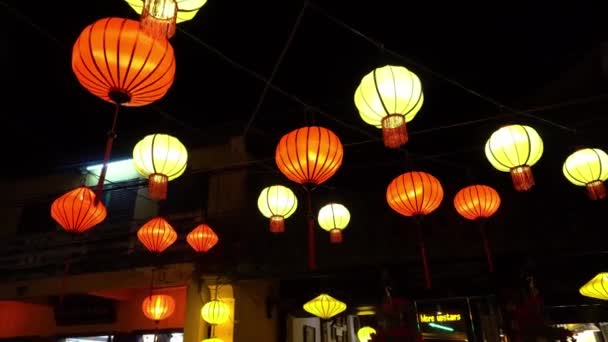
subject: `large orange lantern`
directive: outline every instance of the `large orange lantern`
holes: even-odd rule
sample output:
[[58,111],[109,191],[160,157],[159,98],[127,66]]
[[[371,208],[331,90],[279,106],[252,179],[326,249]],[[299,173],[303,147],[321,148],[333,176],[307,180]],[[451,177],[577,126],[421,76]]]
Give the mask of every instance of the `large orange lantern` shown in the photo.
[[466,219],[471,220],[477,220],[480,222],[479,227],[483,242],[488,264],[489,271],[494,272],[494,267],[490,245],[485,230],[484,220],[495,214],[499,207],[501,202],[500,196],[497,191],[490,187],[485,185],[473,185],[461,189],[456,195],[454,199],[454,205],[457,212]]
[[421,222],[422,216],[429,214],[438,208],[443,198],[443,189],[439,180],[430,174],[418,171],[404,173],[392,181],[387,188],[386,197],[388,203],[391,208],[402,215],[410,217],[416,217],[416,225],[419,245],[424,271],[425,281],[427,289],[431,289],[431,281],[426,249],[422,231]]
[[53,202],[51,206],[51,216],[66,232],[77,234],[83,233],[101,222],[106,218],[107,214],[105,206],[97,199],[97,195],[87,187],[81,186],[64,194]]
[[160,321],[165,319],[169,317],[174,313],[176,305],[175,300],[171,296],[163,294],[154,294],[156,295],[151,295],[145,298],[142,304],[142,310],[145,316],[150,319],[158,323]]
[[137,236],[140,242],[152,253],[161,253],[173,244],[177,239],[177,234],[171,225],[162,217],[156,217],[144,224],[137,232]]
[[188,234],[186,238],[187,242],[196,252],[200,253],[204,253],[210,250],[214,246],[216,245],[219,239],[216,233],[206,224],[201,224],[196,227]]
[[176,65],[173,48],[166,39],[156,39],[143,32],[138,21],[120,18],[111,17],[101,19],[86,27],[75,42],[72,53],[72,68],[80,84],[94,95],[106,101],[127,106],[144,106],[162,98],[167,92],[173,83]]

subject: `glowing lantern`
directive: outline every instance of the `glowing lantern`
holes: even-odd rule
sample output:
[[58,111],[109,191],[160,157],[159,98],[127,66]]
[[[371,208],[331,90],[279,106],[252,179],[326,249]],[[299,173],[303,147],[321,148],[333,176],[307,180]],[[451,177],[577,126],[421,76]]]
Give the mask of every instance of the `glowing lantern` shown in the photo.
[[604,272],[598,274],[592,279],[580,288],[579,292],[584,296],[604,300],[608,300],[608,273]]
[[315,186],[321,184],[334,175],[341,165],[343,157],[343,147],[338,136],[328,129],[317,126],[310,126],[297,129],[283,136],[278,144],[276,149],[275,160],[280,171],[289,179],[300,184],[308,186]]
[[484,220],[495,214],[499,207],[501,202],[498,192],[489,186],[483,185],[473,185],[461,189],[456,195],[454,199],[454,205],[457,212],[466,219],[473,220],[477,220],[481,219],[479,226],[480,233],[484,244],[489,270],[490,272],[494,272],[494,267],[490,245],[485,230]]
[[150,252],[157,253],[161,253],[174,243],[177,239],[177,234],[170,224],[166,220],[161,217],[156,217],[144,224],[137,232],[137,236],[139,240]]
[[585,148],[577,151],[570,155],[563,164],[563,173],[568,180],[575,185],[580,186],[586,186],[589,197],[594,200],[603,199],[606,197],[606,190],[603,182],[608,178],[608,154],[600,149],[594,148]]
[[107,214],[106,209],[102,203],[98,201],[95,193],[87,187],[81,186],[64,194],[53,202],[51,206],[51,216],[66,232],[77,234],[82,233],[100,223],[106,218]]
[[284,232],[285,227],[284,220],[292,215],[296,211],[298,203],[296,196],[289,188],[281,185],[274,185],[263,189],[258,198],[258,207],[261,213],[266,217],[270,219],[270,232],[275,233],[279,233]]
[[169,39],[175,34],[175,30],[177,10],[177,4],[175,0],[144,0],[143,10],[141,14],[140,21],[142,29],[149,35],[155,38],[165,39]]
[[543,141],[537,132],[532,127],[521,125],[511,125],[501,128],[493,133],[486,143],[485,148],[485,153],[492,166],[498,170],[504,172],[510,172],[515,190],[518,191],[528,191],[535,184],[531,168],[541,157],[543,152]]
[[320,227],[329,232],[330,234],[330,243],[341,243],[343,239],[342,230],[346,228],[350,220],[350,214],[347,208],[341,204],[335,203],[330,203],[321,208],[318,214],[318,220]]
[[361,117],[366,123],[382,129],[384,145],[389,148],[397,148],[407,143],[408,137],[406,123],[411,121],[422,107],[424,99],[421,82],[416,75],[404,67],[388,65],[377,69],[364,76],[355,93],[354,101]]
[[391,208],[402,215],[410,217],[412,216],[416,217],[416,225],[420,252],[423,265],[426,286],[427,290],[431,288],[431,281],[426,249],[421,226],[421,217],[430,213],[438,208],[443,198],[443,190],[441,184],[437,178],[425,172],[414,171],[405,173],[394,179],[389,185],[387,189],[386,198],[388,203]]
[[303,309],[309,313],[313,314],[313,315],[322,319],[328,319],[333,317],[337,315],[346,310],[347,306],[346,304],[326,294],[322,294],[317,297],[311,300],[303,305]]
[[177,178],[183,174],[186,169],[188,157],[188,153],[184,145],[176,138],[172,136],[164,134],[152,134],[146,136],[135,145],[133,152],[133,158],[136,170],[143,176],[149,178],[149,194],[152,199],[158,200],[162,200],[166,199],[168,182]]
[[74,45],[72,53],[72,68],[80,84],[94,95],[106,101],[127,106],[143,106],[151,103],[163,97],[172,85],[175,72],[175,61],[173,48],[167,40],[154,39],[141,31],[139,21],[120,18],[105,18],[97,21],[84,29]]
[[204,305],[201,310],[201,315],[203,319],[208,323],[213,325],[222,324],[228,321],[230,317],[230,307],[226,304],[218,300],[211,300]]
[[186,239],[189,245],[197,252],[202,253],[206,252],[216,245],[219,240],[217,235],[208,225],[204,224],[200,224],[195,228],[187,235]]
[[[177,14],[176,23],[187,21],[192,19],[197,13],[205,4],[208,0],[175,0],[177,7]],[[141,14],[144,4],[144,0],[125,0],[136,12]]]
[[461,189],[456,195],[454,199],[454,205],[457,212],[466,219],[473,220],[489,218],[498,210],[501,202],[498,192],[489,186],[483,185],[473,185]]
[[175,301],[171,296],[162,294],[158,294],[156,295],[152,295],[145,298],[142,304],[142,309],[145,316],[150,319],[157,322],[167,318],[173,314],[176,306]]
[[360,328],[357,332],[357,336],[360,342],[367,342],[371,341],[372,337],[371,334],[376,334],[376,330],[374,328],[367,326],[365,326]]

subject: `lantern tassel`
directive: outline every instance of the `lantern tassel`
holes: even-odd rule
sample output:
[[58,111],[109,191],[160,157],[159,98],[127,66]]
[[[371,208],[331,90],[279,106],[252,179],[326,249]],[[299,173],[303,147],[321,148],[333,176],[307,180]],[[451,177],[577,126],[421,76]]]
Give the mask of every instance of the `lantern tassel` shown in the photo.
[[149,176],[149,183],[148,187],[149,193],[150,198],[158,201],[167,199],[168,176],[158,173],[154,173]]
[[485,226],[485,222],[484,221],[480,221],[479,225],[479,229],[483,242],[488,265],[488,269],[490,273],[493,273],[495,269],[494,266],[491,248],[489,242],[486,232]]
[[525,165],[519,166],[514,168],[510,170],[510,172],[515,190],[520,192],[524,192],[530,190],[534,186],[535,182],[530,166]]
[[598,200],[606,198],[606,189],[604,183],[598,180],[587,184],[586,185],[588,195],[591,200]]
[[285,230],[285,221],[283,216],[275,215],[274,215],[270,217],[269,224],[269,229],[271,233],[283,233]]
[[120,105],[119,103],[115,103],[115,108],[112,125],[107,137],[102,167],[97,185],[95,193],[96,195],[96,204],[100,201],[104,185],[107,172],[108,164],[111,154],[114,139],[116,138],[116,133],[115,133]]
[[383,138],[384,145],[388,148],[398,148],[408,142],[408,137],[405,116],[401,114],[390,114],[383,118],[381,122]]
[[432,284],[431,281],[429,266],[426,247],[422,230],[421,218],[416,218],[416,226],[421,257],[423,265],[426,289],[431,289]]
[[333,229],[329,231],[330,235],[330,242],[334,244],[337,244],[342,243],[343,239],[343,235],[341,230],[337,229]]
[[308,227],[308,266],[311,271],[316,269],[315,243],[314,228],[314,216],[312,208],[312,202],[311,189],[307,188],[306,193],[307,191],[307,205]]

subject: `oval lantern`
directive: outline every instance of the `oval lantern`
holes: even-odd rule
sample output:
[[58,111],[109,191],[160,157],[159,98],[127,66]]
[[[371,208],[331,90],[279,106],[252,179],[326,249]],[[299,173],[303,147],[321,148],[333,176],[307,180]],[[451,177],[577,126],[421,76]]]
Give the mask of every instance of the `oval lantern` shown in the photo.
[[387,189],[386,198],[389,205],[392,209],[404,216],[418,216],[427,215],[439,207],[443,198],[443,190],[440,181],[430,174],[418,171],[414,171],[405,173],[397,177],[390,183]]
[[357,336],[359,340],[359,342],[367,342],[371,341],[372,337],[371,334],[376,334],[376,330],[374,328],[367,326],[365,326],[360,328],[357,332]]
[[284,232],[285,226],[284,220],[292,215],[296,211],[298,203],[296,196],[289,188],[281,185],[274,185],[264,188],[261,192],[258,198],[258,207],[261,213],[266,217],[270,219],[270,232],[275,233],[280,233]]
[[604,300],[608,300],[608,273],[604,272],[598,274],[588,282],[581,287],[578,291],[584,296]]
[[342,232],[348,225],[350,220],[350,214],[348,210],[344,205],[336,203],[330,203],[321,208],[318,214],[318,220],[320,227],[329,232],[330,234],[330,243],[341,243],[343,239]]
[[[177,10],[176,23],[179,23],[193,19],[200,9],[206,4],[207,0],[173,0],[177,6]],[[125,0],[130,6],[134,10],[139,14],[141,14],[143,9],[144,4],[144,0]]]
[[275,156],[276,163],[280,171],[289,179],[297,183],[310,187],[316,186],[326,181],[336,173],[342,163],[343,157],[343,147],[341,142],[337,135],[328,129],[317,126],[310,126],[297,129],[283,136],[280,140],[277,146]]
[[408,137],[406,123],[411,121],[422,107],[424,100],[420,78],[404,67],[387,65],[376,69],[364,76],[355,92],[354,101],[361,117],[366,123],[382,129],[384,145],[389,148],[397,148],[407,143]]
[[75,42],[72,53],[72,69],[81,85],[94,95],[106,101],[127,106],[144,106],[162,98],[167,93],[173,82],[176,68],[173,48],[166,39],[155,39],[141,31],[139,22],[128,19],[110,17],[101,19],[86,27]]
[[216,233],[206,224],[201,224],[196,227],[188,234],[186,238],[187,242],[196,252],[200,253],[204,253],[211,249],[212,247],[216,245],[219,239]]
[[185,172],[187,166],[188,156],[187,148],[175,137],[165,134],[152,134],[146,136],[135,145],[133,152],[133,158],[136,170],[143,176],[148,178],[149,196],[155,200],[165,200],[167,196],[167,192],[168,182],[177,178]]
[[347,306],[346,304],[326,294],[321,294],[303,305],[303,309],[307,312],[313,314],[313,315],[322,319],[328,319],[333,317],[346,310]]
[[137,232],[137,236],[139,240],[150,252],[160,254],[174,243],[177,239],[177,234],[171,225],[162,217],[156,217],[144,224]]
[[501,128],[492,134],[485,144],[485,153],[487,158],[493,167],[502,172],[510,172],[515,190],[518,191],[529,191],[535,183],[531,168],[541,157],[543,152],[543,142],[537,131],[528,126],[520,125],[509,125]]
[[63,229],[69,233],[78,234],[85,232],[103,221],[107,215],[106,209],[102,202],[97,200],[96,194],[92,190],[87,187],[81,186],[64,194],[53,202],[50,210],[51,216]]
[[454,205],[457,212],[463,217],[470,220],[484,219],[492,216],[499,208],[501,201],[500,197],[497,191],[490,187],[485,185],[473,185],[461,189],[456,195],[454,199]]
[[217,300],[212,300],[203,305],[201,311],[201,315],[204,320],[208,323],[213,325],[222,324],[228,321],[230,317],[230,307],[225,303],[221,301]]
[[142,304],[142,310],[145,316],[150,319],[154,321],[158,322],[167,318],[171,316],[174,312],[176,306],[175,301],[171,296],[163,294],[158,294],[154,295],[151,295],[145,298]]
[[568,181],[578,186],[586,186],[587,191],[589,198],[593,200],[604,199],[606,196],[606,190],[603,182],[608,178],[608,154],[601,149],[593,148],[585,148],[577,151],[570,155],[563,164],[563,172]]

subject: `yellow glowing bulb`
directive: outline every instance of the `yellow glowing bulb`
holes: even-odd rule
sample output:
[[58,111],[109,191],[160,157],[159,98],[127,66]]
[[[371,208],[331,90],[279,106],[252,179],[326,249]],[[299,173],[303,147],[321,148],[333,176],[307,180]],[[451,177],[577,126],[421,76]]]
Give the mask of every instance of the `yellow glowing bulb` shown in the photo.
[[322,319],[328,319],[337,315],[342,312],[346,310],[347,306],[346,304],[326,294],[322,294],[317,297],[311,300],[303,305],[303,309],[307,312],[312,314]]
[[216,325],[224,323],[228,321],[230,317],[230,307],[226,304],[218,300],[213,300],[208,302],[202,307],[201,312],[202,317],[207,323]]
[[371,334],[376,334],[376,330],[374,328],[367,326],[365,326],[360,328],[357,332],[357,336],[360,342],[367,342],[371,340],[372,338]]
[[515,168],[523,166],[532,166],[541,158],[543,151],[543,141],[537,132],[532,127],[521,125],[511,125],[501,128],[493,133],[486,143],[485,148],[485,153],[492,166],[501,171],[508,172]]
[[575,185],[582,186],[595,182],[602,182],[608,179],[608,154],[600,149],[594,148],[585,148],[577,151],[570,155],[563,164],[563,173],[568,180]]
[[265,217],[270,218],[273,216],[281,216],[284,218],[288,218],[296,211],[298,202],[294,193],[287,187],[280,185],[275,185],[264,188],[261,192],[258,198],[258,207],[260,211]]
[[136,144],[133,151],[133,159],[136,169],[142,176],[147,177],[153,174],[161,174],[167,176],[169,181],[181,176],[184,172],[187,166],[188,154],[186,147],[176,138],[172,136],[164,134],[152,134],[145,137]]

